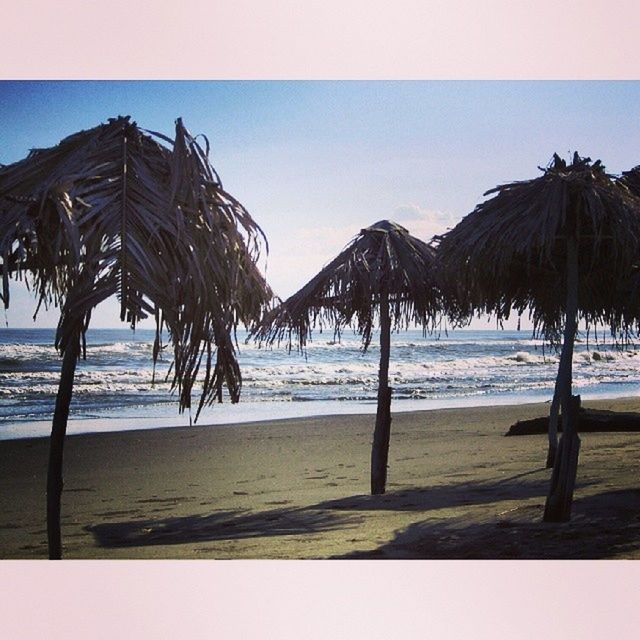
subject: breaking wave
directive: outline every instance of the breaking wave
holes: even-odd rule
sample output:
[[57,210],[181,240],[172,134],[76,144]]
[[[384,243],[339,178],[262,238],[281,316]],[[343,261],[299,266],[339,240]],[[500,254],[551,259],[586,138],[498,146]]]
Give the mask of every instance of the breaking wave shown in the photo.
[[[461,331],[425,337],[420,330],[393,335],[389,376],[395,400],[438,400],[532,394],[548,400],[552,392],[558,364],[558,354],[523,332],[505,331]],[[377,391],[379,349],[375,343],[363,354],[359,336],[346,333],[337,342],[332,334],[316,333],[304,353],[288,351],[285,345],[268,348],[243,343],[244,336],[239,335],[239,357],[243,378],[242,400],[252,402],[302,402],[327,401],[374,402]],[[75,380],[71,417],[121,417],[133,408],[169,415],[176,413],[176,401],[166,377],[172,359],[169,349],[156,366],[155,379],[151,360],[153,335],[151,331],[95,330],[88,333],[86,359],[79,362]],[[60,359],[53,346],[54,333],[48,330],[6,330],[0,330],[0,422],[8,423],[49,418],[51,414],[58,382]],[[608,345],[578,342],[574,359],[574,384],[577,392],[590,393],[621,392],[636,393],[640,382],[640,353],[635,350],[622,351]],[[194,391],[194,406],[197,401],[197,387]]]

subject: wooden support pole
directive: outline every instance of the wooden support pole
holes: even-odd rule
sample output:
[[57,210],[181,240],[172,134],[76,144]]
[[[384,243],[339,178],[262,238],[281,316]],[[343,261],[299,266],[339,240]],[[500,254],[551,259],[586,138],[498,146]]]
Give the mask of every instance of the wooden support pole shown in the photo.
[[580,444],[580,439],[578,435],[578,426],[580,406],[580,396],[572,396],[568,413],[563,412],[563,434],[561,438],[557,454],[557,461],[553,470],[550,491],[545,505],[544,522],[564,522],[570,520],[572,502],[577,472],[577,467]]
[[61,511],[61,498],[63,487],[63,452],[67,423],[72,395],[75,371],[79,352],[80,337],[78,333],[71,338],[64,353],[51,433],[47,481],[47,526],[49,559],[62,559],[62,550],[60,517]]
[[546,468],[553,468],[554,466],[558,448],[558,422],[560,403],[560,390],[559,377],[558,377],[555,384],[554,393],[550,409],[550,413],[548,431],[548,448],[546,464]]
[[575,482],[580,441],[577,434],[579,417],[580,397],[572,395],[572,365],[575,337],[577,329],[578,295],[578,260],[577,241],[575,237],[568,237],[567,242],[567,296],[565,318],[565,327],[557,383],[559,387],[563,421],[563,431],[555,461],[550,490],[545,507],[544,522],[560,522],[569,520]]
[[390,354],[390,341],[391,325],[389,307],[388,292],[382,292],[380,303],[380,321],[381,325],[380,342],[381,351],[380,358],[378,400],[376,419],[371,458],[371,494],[384,494],[386,485],[389,443],[390,439],[391,413],[390,409],[392,391],[388,384],[388,373]]

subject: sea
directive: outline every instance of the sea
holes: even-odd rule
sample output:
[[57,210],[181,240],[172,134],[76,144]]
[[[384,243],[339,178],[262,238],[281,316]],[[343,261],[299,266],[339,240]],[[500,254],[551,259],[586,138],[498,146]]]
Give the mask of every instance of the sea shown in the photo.
[[[390,374],[394,412],[453,407],[550,401],[560,354],[533,337],[530,331],[484,330],[459,330],[424,336],[421,330],[409,330],[392,335]],[[303,354],[284,345],[265,348],[246,341],[246,334],[238,333],[239,361],[243,378],[241,401],[233,405],[228,400],[204,409],[197,423],[205,425],[232,424],[287,418],[350,413],[375,413],[379,354],[375,336],[369,350],[363,354],[360,337],[348,331],[338,339],[331,333],[316,333]],[[88,331],[86,358],[78,363],[68,429],[69,434],[192,425],[195,413],[179,413],[176,395],[171,393],[166,378],[172,358],[167,352],[157,364],[154,380],[152,358],[153,330],[97,329]],[[48,436],[62,360],[54,347],[54,329],[0,329],[0,440]],[[640,395],[640,347],[632,344],[623,349],[610,340],[580,338],[576,345],[573,369],[574,392],[586,398],[632,396]],[[197,390],[192,404],[197,407]]]

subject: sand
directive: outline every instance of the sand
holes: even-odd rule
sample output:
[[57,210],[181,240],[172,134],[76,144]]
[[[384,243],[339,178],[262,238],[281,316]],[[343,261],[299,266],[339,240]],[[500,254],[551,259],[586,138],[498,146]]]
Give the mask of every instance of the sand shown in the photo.
[[[62,518],[64,557],[89,559],[174,558],[209,559],[310,558],[640,558],[640,480],[636,469],[640,451],[640,433],[583,433],[572,520],[559,525],[541,522],[551,471],[544,468],[546,435],[504,437],[513,422],[546,414],[548,404],[525,405],[439,410],[393,414],[387,494],[368,496],[373,416],[335,416],[210,427],[204,426],[71,436],[67,438]],[[0,558],[46,558],[45,482],[48,439],[0,441]],[[584,402],[587,407],[627,411],[640,411],[640,398]]]

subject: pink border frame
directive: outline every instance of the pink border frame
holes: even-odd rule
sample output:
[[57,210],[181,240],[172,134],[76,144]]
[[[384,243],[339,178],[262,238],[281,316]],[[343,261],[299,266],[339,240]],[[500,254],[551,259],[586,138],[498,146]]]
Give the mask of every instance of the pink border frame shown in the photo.
[[[640,7],[632,0],[595,1],[447,0],[398,0],[394,3],[357,0],[184,0],[172,4],[137,0],[106,0],[102,2],[25,0],[4,11],[1,47],[3,79],[145,79],[296,78],[437,79],[638,79],[640,64],[638,30]],[[640,624],[638,564],[633,562],[454,562],[146,561],[142,562],[76,561],[63,563],[1,561],[0,628],[7,638],[279,638],[368,638],[472,638],[476,640],[507,638],[636,638]]]

